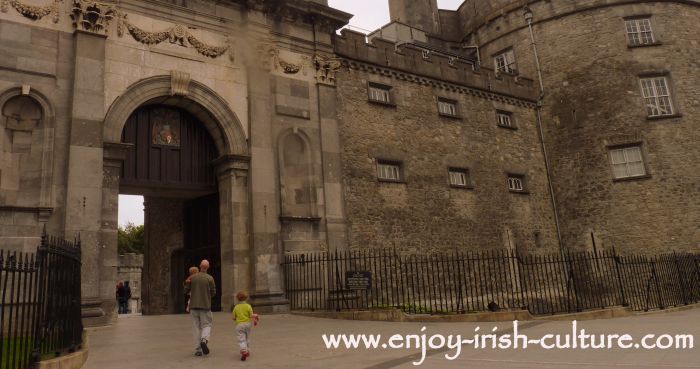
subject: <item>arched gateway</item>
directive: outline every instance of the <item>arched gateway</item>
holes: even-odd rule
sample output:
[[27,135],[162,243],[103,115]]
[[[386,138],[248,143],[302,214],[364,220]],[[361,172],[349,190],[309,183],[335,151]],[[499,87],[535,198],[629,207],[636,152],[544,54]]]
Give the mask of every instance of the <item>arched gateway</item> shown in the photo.
[[[219,283],[220,306],[228,307],[236,290],[249,288],[248,254],[250,249],[247,228],[249,152],[245,134],[240,122],[223,98],[202,83],[192,81],[183,73],[147,78],[132,85],[111,106],[104,121],[104,173],[102,205],[103,228],[101,232],[103,247],[116,248],[117,205],[119,193],[144,194],[146,199],[147,252],[144,273],[144,313],[167,313],[179,311],[178,295],[184,266],[204,257],[213,259],[215,276]],[[101,291],[99,296],[93,296],[84,286],[84,314],[96,317],[105,311],[105,292]],[[168,235],[168,230],[174,223],[184,227]],[[100,283],[106,286],[108,276],[102,274]],[[90,306],[91,296],[95,302]]]

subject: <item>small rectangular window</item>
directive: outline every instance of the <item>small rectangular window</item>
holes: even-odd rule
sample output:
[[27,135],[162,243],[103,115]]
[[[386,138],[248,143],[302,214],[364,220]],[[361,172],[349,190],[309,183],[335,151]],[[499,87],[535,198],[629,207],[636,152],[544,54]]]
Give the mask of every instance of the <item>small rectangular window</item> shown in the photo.
[[449,168],[449,177],[450,185],[454,187],[470,187],[469,177],[469,173],[467,169],[461,168]]
[[515,59],[515,55],[513,49],[509,49],[494,56],[495,68],[496,71],[511,74],[517,74],[517,71]]
[[650,117],[665,116],[673,115],[674,113],[671,96],[666,77],[660,76],[661,77],[641,78],[640,80],[642,96],[644,99],[647,111],[647,115]]
[[639,18],[635,19],[627,19],[625,22],[629,45],[633,46],[650,45],[655,43],[655,39],[654,37],[650,18]]
[[512,174],[508,174],[507,181],[508,189],[513,192],[526,192],[525,179],[525,175]]
[[402,178],[401,173],[401,163],[397,162],[381,161],[377,161],[377,171],[378,179],[388,181],[401,181]]
[[457,111],[457,105],[455,101],[439,98],[438,101],[438,108],[439,114],[444,115],[455,117],[458,116]]
[[387,86],[376,84],[370,83],[368,88],[369,100],[371,101],[389,104],[391,103],[391,88]]
[[646,175],[646,170],[644,164],[640,146],[630,146],[630,147],[611,149],[610,152],[611,162],[613,170],[613,174],[615,179],[638,177]]
[[497,111],[497,124],[501,127],[515,129],[516,127],[513,121],[513,117],[512,113],[503,111]]

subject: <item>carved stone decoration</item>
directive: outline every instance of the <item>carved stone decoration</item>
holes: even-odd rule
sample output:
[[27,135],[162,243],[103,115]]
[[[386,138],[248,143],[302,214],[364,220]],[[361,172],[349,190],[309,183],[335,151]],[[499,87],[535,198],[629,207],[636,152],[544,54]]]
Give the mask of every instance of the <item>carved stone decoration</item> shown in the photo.
[[220,56],[230,49],[229,43],[223,46],[215,46],[209,45],[201,41],[191,34],[188,27],[184,25],[178,24],[162,31],[154,32],[148,32],[134,25],[128,21],[126,13],[118,15],[118,24],[117,31],[120,38],[124,33],[125,28],[135,40],[146,45],[152,45],[159,44],[167,40],[171,43],[184,47],[191,47],[197,50],[198,53],[211,58],[215,58]]
[[331,58],[321,55],[316,55],[314,58],[314,65],[316,69],[316,77],[317,83],[333,86],[335,85],[336,75],[337,71],[340,69],[341,63],[340,59],[335,58]]
[[185,72],[173,70],[171,72],[171,95],[176,96],[187,96],[189,93],[189,86],[191,79],[190,74]]
[[5,12],[9,11],[9,4],[19,13],[26,18],[33,20],[39,20],[49,15],[52,15],[52,19],[55,24],[59,21],[59,4],[63,0],[52,0],[51,4],[40,6],[24,4],[19,0],[3,0],[0,4],[0,11]]
[[73,0],[73,6],[71,16],[75,28],[77,29],[99,34],[107,34],[107,28],[112,19],[117,15],[116,9],[111,5],[88,0]]
[[282,69],[285,74],[295,74],[299,72],[304,69],[304,63],[296,64],[290,63],[280,58],[280,51],[277,49],[272,49],[270,52],[275,62],[275,69],[278,69],[278,64]]

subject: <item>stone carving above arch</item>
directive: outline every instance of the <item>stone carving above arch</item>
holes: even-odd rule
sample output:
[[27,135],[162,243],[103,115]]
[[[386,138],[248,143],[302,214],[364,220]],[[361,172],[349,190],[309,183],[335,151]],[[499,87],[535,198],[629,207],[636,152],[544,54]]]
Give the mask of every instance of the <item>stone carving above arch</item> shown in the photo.
[[54,112],[47,99],[36,91],[25,86],[14,88],[0,94],[0,207],[23,211],[35,211],[39,213],[41,221],[45,221],[53,206],[53,183]]
[[105,143],[117,143],[121,141],[122,130],[132,112],[141,106],[151,104],[162,104],[176,106],[188,111],[204,124],[214,140],[218,152],[222,155],[235,155],[247,157],[249,153],[245,131],[236,115],[222,97],[202,83],[192,79],[186,87],[186,91],[179,91],[179,95],[172,95],[172,75],[160,75],[141,80],[131,85],[126,92],[117,98],[108,110],[105,120],[104,139]]
[[152,45],[159,44],[167,40],[171,43],[184,47],[192,47],[199,53],[207,57],[216,58],[222,55],[228,51],[230,47],[229,45],[214,46],[201,41],[190,32],[191,28],[181,24],[176,24],[164,30],[153,32],[146,31],[138,27],[127,20],[127,14],[121,13],[118,18],[117,35],[122,38],[125,28],[135,41],[148,45]]
[[0,0],[0,10],[4,13],[8,11],[10,5],[20,14],[26,18],[33,20],[39,20],[49,15],[52,15],[52,19],[54,23],[58,23],[60,14],[59,10],[59,6],[62,0],[50,0],[50,2],[42,6],[26,4],[19,0]]

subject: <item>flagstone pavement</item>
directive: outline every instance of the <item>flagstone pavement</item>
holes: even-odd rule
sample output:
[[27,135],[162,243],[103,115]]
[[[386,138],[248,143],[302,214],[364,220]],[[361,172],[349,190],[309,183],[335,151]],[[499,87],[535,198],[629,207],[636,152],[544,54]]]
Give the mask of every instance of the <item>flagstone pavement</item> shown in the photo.
[[[312,318],[286,314],[261,316],[261,325],[253,329],[250,359],[240,362],[233,323],[227,313],[215,313],[214,324],[210,345],[211,354],[205,357],[195,357],[190,328],[190,317],[185,315],[147,316],[122,316],[111,326],[89,330],[89,357],[84,369],[141,369],[240,368],[291,369],[295,368],[344,369],[432,368],[519,369],[660,369],[700,368],[700,348],[656,350],[631,349],[597,350],[547,350],[540,348],[494,350],[463,347],[458,359],[448,360],[445,355],[455,356],[455,349],[429,350],[422,365],[413,365],[421,358],[421,351],[416,349],[345,349],[329,350],[325,348],[322,334],[381,334],[385,343],[393,334],[462,335],[463,339],[473,337],[476,327],[480,327],[479,332],[490,333],[495,326],[498,332],[506,334],[512,329],[513,322],[487,323],[406,323],[351,321]],[[616,319],[578,322],[578,328],[590,333],[629,334],[636,338],[649,334],[693,334],[695,346],[700,345],[700,308],[677,312],[652,314]],[[531,340],[547,334],[562,334],[572,331],[571,322],[537,320],[529,322],[520,322],[520,333],[527,334]]]

